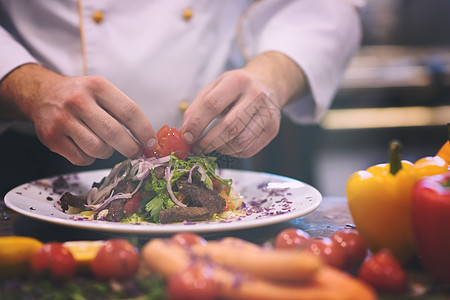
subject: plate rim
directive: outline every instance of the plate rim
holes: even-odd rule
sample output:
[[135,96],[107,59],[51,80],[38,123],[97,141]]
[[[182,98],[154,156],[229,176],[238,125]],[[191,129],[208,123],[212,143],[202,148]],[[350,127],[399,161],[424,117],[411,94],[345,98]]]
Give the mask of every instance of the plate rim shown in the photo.
[[10,201],[12,197],[17,197],[17,190],[40,180],[50,180],[62,176],[81,175],[85,175],[97,173],[102,174],[106,174],[112,169],[99,169],[77,172],[66,173],[35,180],[19,185],[7,192],[4,197],[4,203],[10,209],[24,216],[37,220],[57,225],[81,229],[108,232],[142,234],[169,234],[182,231],[187,232],[207,233],[216,232],[223,232],[255,228],[276,224],[298,218],[309,214],[317,209],[323,201],[323,196],[315,187],[299,180],[285,176],[266,172],[260,172],[251,170],[229,169],[218,169],[218,172],[240,173],[241,175],[262,175],[270,177],[277,178],[287,181],[292,181],[300,183],[306,187],[311,194],[310,197],[315,201],[308,208],[301,211],[270,216],[262,219],[244,221],[228,222],[218,222],[210,223],[196,222],[192,225],[180,223],[168,224],[147,224],[143,225],[139,224],[119,223],[92,220],[84,221],[54,217],[37,214],[19,207]]

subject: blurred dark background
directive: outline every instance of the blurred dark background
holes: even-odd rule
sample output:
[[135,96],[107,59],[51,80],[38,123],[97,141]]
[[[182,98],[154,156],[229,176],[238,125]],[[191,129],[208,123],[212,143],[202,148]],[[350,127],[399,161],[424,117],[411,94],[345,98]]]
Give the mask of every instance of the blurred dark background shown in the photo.
[[[404,158],[414,161],[421,157],[435,154],[447,138],[446,123],[450,121],[450,0],[369,0],[367,9],[363,14],[364,39],[361,50],[352,61],[330,111],[319,125],[298,126],[286,119],[282,120],[281,130],[277,138],[265,149],[252,159],[232,160],[230,167],[256,170],[292,177],[314,185],[325,195],[344,195],[347,178],[353,172],[387,160],[387,148],[390,140],[398,138],[404,145]],[[13,132],[0,135],[0,197],[15,186],[35,179],[64,173],[111,167],[123,158],[116,154],[111,160],[99,161],[88,167],[75,167],[58,155],[52,153],[37,141]]]
[[289,120],[284,120],[280,134],[265,150],[253,159],[251,168],[296,178],[314,185],[325,195],[344,195],[346,182],[351,173],[377,163],[386,162],[388,145],[392,139],[399,139],[403,144],[403,158],[414,161],[424,156],[434,155],[447,139],[447,124],[450,120],[450,0],[368,0],[368,5],[363,14],[363,24],[364,34],[362,47],[357,56],[353,59],[347,72],[341,89],[335,98],[332,108],[318,126],[300,126],[292,124]]

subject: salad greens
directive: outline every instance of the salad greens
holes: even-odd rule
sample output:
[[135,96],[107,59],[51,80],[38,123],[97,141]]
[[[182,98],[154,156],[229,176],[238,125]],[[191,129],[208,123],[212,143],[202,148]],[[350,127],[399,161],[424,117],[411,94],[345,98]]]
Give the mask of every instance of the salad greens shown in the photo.
[[[194,180],[200,181],[209,189],[213,189],[214,182],[219,181],[228,195],[231,190],[232,179],[221,179],[216,173],[218,166],[215,157],[210,157],[190,156],[184,160],[179,159],[173,154],[162,158],[150,158],[140,157],[133,160],[129,159],[116,165],[111,171],[111,173],[100,182],[98,187],[93,187],[87,194],[87,207],[90,211],[83,211],[79,214],[84,218],[91,219],[101,219],[108,214],[107,206],[113,201],[120,199],[130,199],[139,192],[140,200],[139,208],[132,214],[121,221],[129,223],[152,222],[159,222],[159,213],[165,209],[171,209],[175,204],[182,207],[187,205],[178,199],[178,192],[171,189],[175,185],[176,181],[182,178],[190,183]],[[122,182],[131,182],[135,187],[132,192],[115,191]],[[164,173],[162,177],[160,168],[157,177],[156,168],[164,167]]]
[[[157,180],[154,170],[151,170],[151,181],[145,181],[142,188],[143,195],[153,194],[152,191],[157,195],[150,199],[143,197],[141,203],[141,207],[136,214],[138,216],[144,212],[143,216],[143,220],[146,221],[158,222],[158,217],[161,210],[166,209],[171,209],[175,204],[167,192],[168,180],[170,180],[170,184],[171,186],[179,179],[187,174],[191,178],[194,169],[198,169],[201,175],[201,180],[207,188],[212,189],[213,185],[212,178],[218,179],[221,183],[228,187],[228,192],[232,183],[231,179],[223,179],[216,175],[215,171],[218,167],[215,157],[203,157],[193,156],[189,157],[185,160],[180,160],[172,153],[166,169],[166,176],[162,179]],[[173,192],[175,198],[179,193]],[[131,217],[136,219],[136,216]]]
[[70,280],[60,281],[51,280],[50,278],[35,278],[31,277],[6,279],[0,282],[0,294],[3,300],[26,299],[63,300],[70,299],[76,300],[107,299],[130,299],[163,300],[167,299],[165,288],[166,284],[163,278],[157,274],[153,274],[148,276],[142,277],[138,276],[130,280],[122,282],[114,281],[101,282],[88,277],[76,277]]

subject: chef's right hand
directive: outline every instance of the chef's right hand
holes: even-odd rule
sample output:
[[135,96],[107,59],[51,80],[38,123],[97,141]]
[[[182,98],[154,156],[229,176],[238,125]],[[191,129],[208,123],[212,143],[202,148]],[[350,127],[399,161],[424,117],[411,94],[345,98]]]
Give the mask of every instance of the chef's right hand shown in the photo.
[[41,142],[51,150],[63,156],[76,165],[88,165],[93,163],[96,158],[104,159],[110,157],[115,149],[128,158],[134,157],[141,152],[141,145],[151,150],[156,144],[156,134],[150,123],[135,102],[128,97],[110,82],[99,76],[86,76],[72,77],[59,75],[35,64],[28,64],[20,67],[9,74],[2,82],[0,86],[0,99],[2,107],[7,107],[10,112],[2,113],[2,117],[7,118],[13,115],[18,119],[25,119],[33,121],[37,135]]

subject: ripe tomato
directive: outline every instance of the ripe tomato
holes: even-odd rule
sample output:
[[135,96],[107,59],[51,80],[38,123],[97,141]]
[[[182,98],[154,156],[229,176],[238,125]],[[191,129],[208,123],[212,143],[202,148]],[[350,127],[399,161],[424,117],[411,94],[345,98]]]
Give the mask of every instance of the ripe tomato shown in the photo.
[[395,258],[390,251],[386,249],[382,249],[377,253],[363,262],[360,268],[358,276],[379,291],[383,293],[398,294],[405,292],[407,287],[407,282],[405,273],[400,264]]
[[47,243],[42,246],[39,251],[34,254],[31,261],[31,266],[33,271],[38,274],[46,273],[50,273],[54,279],[58,279],[62,278],[71,277],[75,274],[76,268],[76,262],[71,252],[67,249],[60,243],[54,242],[50,242],[52,243]]
[[156,157],[158,158],[167,156],[174,152],[176,157],[180,159],[185,159],[188,155],[190,151],[190,145],[185,143],[180,133],[176,128],[173,127],[169,128],[166,124],[158,131],[157,136],[158,143],[155,149],[152,151],[143,150],[145,157]]
[[200,244],[204,245],[208,242],[202,237],[194,233],[186,232],[182,232],[176,234],[171,237],[171,241],[172,241],[178,244],[183,247],[189,247],[196,244]]
[[213,184],[213,190],[217,191],[219,193],[223,190],[225,186],[216,178],[212,177],[211,180]]
[[137,248],[124,239],[112,239],[106,241],[104,245],[100,249],[91,264],[92,271],[97,279],[102,280],[114,279],[119,280],[123,280],[128,279],[135,275],[138,269],[139,263],[139,253]]
[[310,238],[309,234],[301,229],[293,228],[289,228],[283,230],[277,235],[274,243],[274,247],[278,249],[289,249],[298,248],[305,245],[309,242]]
[[218,298],[216,284],[213,278],[214,273],[210,267],[197,265],[192,265],[186,269],[176,273],[169,278],[167,288],[168,298],[171,300],[211,300]]
[[342,230],[336,232],[330,237],[334,243],[338,245],[343,250],[345,257],[345,267],[350,267],[358,263],[362,262],[365,257],[367,253],[367,248],[362,238],[356,231],[350,230]]
[[124,205],[124,210],[125,216],[129,217],[131,215],[137,211],[138,210],[140,206],[140,202],[142,199],[141,193],[138,190]]
[[337,245],[329,238],[323,237],[325,238],[316,238],[311,241],[308,246],[307,250],[318,256],[326,263],[330,265],[340,269],[344,268],[346,260],[345,259],[345,255],[341,247]]

